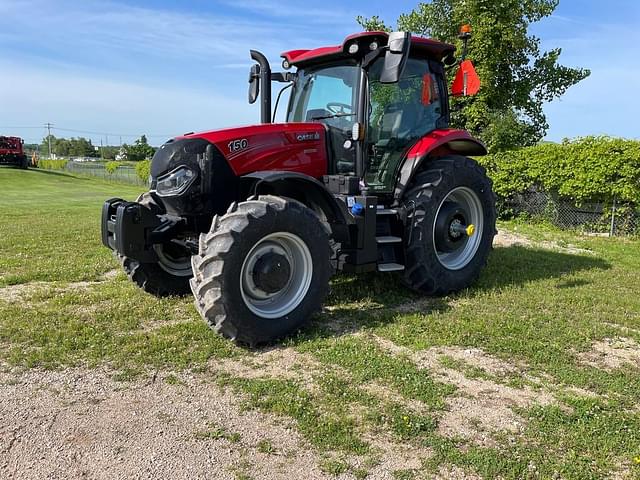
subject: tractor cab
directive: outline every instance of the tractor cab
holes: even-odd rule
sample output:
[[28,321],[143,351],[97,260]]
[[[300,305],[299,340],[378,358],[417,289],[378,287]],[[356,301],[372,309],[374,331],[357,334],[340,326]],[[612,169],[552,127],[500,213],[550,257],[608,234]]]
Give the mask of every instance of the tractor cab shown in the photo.
[[291,81],[292,89],[286,115],[286,122],[320,122],[327,130],[328,170],[329,175],[356,176],[367,191],[376,194],[392,193],[396,185],[397,171],[409,148],[428,133],[438,129],[447,128],[449,123],[448,96],[444,71],[444,63],[453,63],[454,46],[419,37],[413,37],[402,32],[364,32],[347,37],[341,46],[319,48],[314,50],[295,50],[283,53],[283,66],[286,70],[296,67],[296,73],[273,74],[271,79]]

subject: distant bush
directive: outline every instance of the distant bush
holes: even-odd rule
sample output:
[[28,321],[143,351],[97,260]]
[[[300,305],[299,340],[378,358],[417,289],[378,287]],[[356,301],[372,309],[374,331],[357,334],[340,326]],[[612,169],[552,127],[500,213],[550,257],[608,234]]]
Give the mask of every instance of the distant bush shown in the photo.
[[38,167],[43,169],[54,170],[64,170],[68,162],[68,159],[55,159],[57,160],[49,159],[40,159],[38,162]]
[[104,168],[110,175],[114,173],[117,169],[119,167],[123,164],[122,163],[117,161],[110,161],[106,163]]
[[149,160],[143,160],[138,162],[135,166],[136,172],[139,178],[143,180],[143,181],[147,181],[150,175],[150,167],[151,161]]
[[619,202],[627,202],[636,205],[640,204],[640,142],[636,141],[606,137],[586,137],[557,144],[545,144],[496,154],[478,158],[494,182],[494,190],[499,199],[505,199],[534,188],[541,188],[546,191],[573,200],[577,203],[595,201],[611,204],[614,198]]

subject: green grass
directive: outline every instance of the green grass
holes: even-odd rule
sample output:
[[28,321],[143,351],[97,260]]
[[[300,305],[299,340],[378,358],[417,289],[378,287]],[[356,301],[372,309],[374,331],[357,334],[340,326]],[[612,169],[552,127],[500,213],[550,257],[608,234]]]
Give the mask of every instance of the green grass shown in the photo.
[[2,227],[0,231],[0,286],[38,281],[71,281],[94,280],[114,266],[111,256],[101,243],[99,235],[99,210],[105,199],[116,196],[134,198],[141,192],[141,188],[121,185],[111,185],[96,179],[78,178],[66,174],[32,169],[23,172],[2,168],[0,172],[0,188],[3,193],[0,199],[0,219]]
[[120,371],[118,378],[126,379],[148,367],[202,368],[211,357],[225,357],[241,354],[240,350],[210,332],[187,300],[174,298],[158,299],[145,294],[130,283],[122,273],[112,280],[91,284],[86,288],[68,288],[71,282],[99,282],[105,273],[119,267],[110,252],[100,242],[100,208],[105,199],[117,196],[133,200],[142,191],[138,188],[38,170],[19,171],[7,168],[0,168],[0,265],[0,287],[38,282],[53,282],[29,286],[24,303],[9,303],[0,301],[0,340],[3,344],[1,355],[12,363],[29,366],[95,365],[106,363]]
[[194,437],[199,440],[215,440],[222,439],[226,440],[231,443],[239,443],[242,437],[239,432],[229,432],[222,426],[213,423],[210,424],[208,429],[196,432]]
[[[431,452],[420,469],[397,469],[395,478],[421,478],[452,464],[487,478],[554,478],[599,479],[618,471],[629,471],[630,478],[640,475],[640,370],[630,365],[609,371],[580,363],[576,354],[590,349],[593,342],[618,335],[640,341],[640,240],[584,237],[547,226],[513,222],[499,225],[537,242],[552,242],[560,247],[572,245],[592,253],[576,253],[560,248],[522,247],[496,248],[475,287],[446,298],[424,299],[402,288],[397,277],[386,275],[336,276],[325,312],[315,317],[308,327],[280,345],[313,358],[318,365],[308,372],[313,382],[292,378],[263,377],[247,379],[216,373],[219,384],[242,395],[246,406],[291,419],[302,436],[323,455],[322,470],[335,475],[347,473],[361,479],[385,456],[370,439],[374,438]],[[108,197],[135,198],[140,188],[45,172],[0,169],[0,288],[25,284],[21,304],[0,300],[0,358],[22,367],[111,366],[118,378],[127,379],[152,370],[205,370],[218,358],[261,356],[238,348],[211,332],[196,315],[191,298],[156,299],[136,289],[123,274],[105,280],[102,275],[118,266],[99,238],[100,205]],[[394,354],[380,347],[380,338],[412,353],[435,347],[477,348],[521,369],[502,378],[473,364],[443,354],[438,365],[461,373],[467,378],[519,387],[532,385],[557,397],[557,404],[516,409],[526,425],[521,433],[493,433],[494,447],[481,447],[464,438],[444,438],[437,425],[450,397],[460,394],[454,385],[415,364],[410,355]],[[593,398],[582,397],[568,389],[575,386],[595,393]],[[223,435],[214,426],[201,434],[207,439]],[[275,439],[256,448],[267,454],[276,443]],[[376,392],[377,388],[393,393],[387,398]],[[94,282],[83,288],[72,284],[81,281]]]

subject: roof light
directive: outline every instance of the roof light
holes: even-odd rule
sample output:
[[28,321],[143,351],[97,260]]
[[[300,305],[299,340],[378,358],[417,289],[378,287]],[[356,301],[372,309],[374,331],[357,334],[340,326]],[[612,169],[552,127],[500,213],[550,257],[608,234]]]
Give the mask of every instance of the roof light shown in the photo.
[[375,40],[374,42],[373,41],[369,46],[370,50],[373,51],[377,49],[379,45],[378,44]]
[[282,68],[286,70],[289,70],[291,67],[290,62],[286,59],[285,58],[282,62]]
[[470,34],[472,30],[470,24],[463,24],[460,28],[460,33],[463,34]]
[[352,43],[348,48],[349,55],[350,54],[355,54],[357,53],[359,49],[359,45],[356,43]]

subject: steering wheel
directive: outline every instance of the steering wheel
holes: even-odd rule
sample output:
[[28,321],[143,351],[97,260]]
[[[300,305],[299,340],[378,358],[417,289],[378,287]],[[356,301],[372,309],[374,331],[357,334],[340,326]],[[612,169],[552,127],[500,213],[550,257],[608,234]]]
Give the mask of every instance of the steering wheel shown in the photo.
[[[341,115],[347,113],[351,113],[353,110],[352,106],[348,104],[339,102],[329,102],[326,106],[326,108],[331,114],[336,115]],[[344,110],[346,109],[350,110],[347,112]]]

